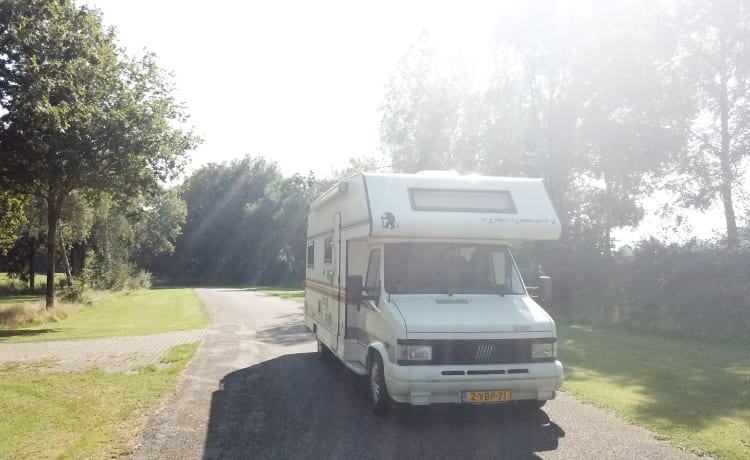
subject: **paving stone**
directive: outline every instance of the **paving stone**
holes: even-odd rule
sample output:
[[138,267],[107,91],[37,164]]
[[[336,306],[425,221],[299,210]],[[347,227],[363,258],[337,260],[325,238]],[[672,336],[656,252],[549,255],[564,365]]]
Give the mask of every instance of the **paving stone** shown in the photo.
[[206,333],[205,329],[188,330],[149,335],[79,340],[26,343],[0,344],[0,363],[16,362],[29,363],[46,360],[55,360],[54,364],[48,367],[49,370],[59,370],[73,372],[98,367],[107,372],[120,372],[127,371],[150,364],[158,364],[160,360],[169,349],[178,345],[202,341]]

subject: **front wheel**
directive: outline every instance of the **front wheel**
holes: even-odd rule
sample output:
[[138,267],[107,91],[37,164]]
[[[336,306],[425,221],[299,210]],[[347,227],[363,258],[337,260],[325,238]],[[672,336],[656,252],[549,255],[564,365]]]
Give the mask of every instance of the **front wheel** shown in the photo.
[[371,360],[369,371],[369,395],[372,409],[374,413],[382,415],[387,412],[390,399],[385,381],[384,369],[382,360],[378,354],[375,354]]

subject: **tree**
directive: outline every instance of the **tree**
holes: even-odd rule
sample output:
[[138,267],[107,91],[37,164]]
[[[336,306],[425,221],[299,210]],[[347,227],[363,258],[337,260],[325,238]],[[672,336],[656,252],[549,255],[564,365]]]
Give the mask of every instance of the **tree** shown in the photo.
[[[643,216],[641,198],[651,190],[651,180],[663,173],[664,167],[683,147],[686,130],[685,120],[692,116],[691,107],[682,89],[682,82],[669,66],[675,50],[675,30],[664,24],[670,10],[661,4],[630,2],[616,4],[588,1],[574,3],[528,1],[517,14],[498,23],[496,35],[497,64],[495,79],[507,88],[505,92],[518,92],[523,123],[519,126],[526,144],[522,158],[523,173],[544,176],[562,221],[564,245],[577,237],[570,233],[581,230],[588,235],[598,229],[601,253],[610,255],[613,242],[610,235],[613,228],[638,224]],[[583,222],[575,213],[582,209],[581,199],[590,201],[586,204],[588,217],[585,229],[570,225]]]
[[18,237],[18,232],[26,222],[24,211],[24,201],[22,197],[15,196],[12,194],[0,191],[0,256],[4,256],[13,245]]
[[199,281],[217,283],[248,283],[257,282],[266,266],[273,235],[281,231],[273,218],[278,211],[278,193],[271,193],[275,186],[282,178],[277,166],[260,158],[246,157],[229,163],[207,165],[194,172],[182,186],[181,197],[187,205],[188,213],[183,233],[177,240],[173,266],[180,267],[178,271],[172,270],[172,275],[180,277],[180,282]]
[[586,68],[590,69],[583,97],[583,106],[578,123],[580,160],[575,168],[579,177],[596,181],[594,204],[598,202],[598,213],[601,217],[604,255],[610,256],[613,244],[611,233],[613,228],[638,225],[644,214],[640,200],[655,188],[653,182],[668,171],[667,165],[683,150],[688,131],[688,123],[694,112],[682,80],[670,64],[675,52],[676,33],[674,27],[665,26],[666,19],[675,16],[665,5],[649,3],[648,13],[642,4],[631,3],[605,7],[595,2],[597,19],[587,26],[589,40],[583,40]]
[[147,196],[142,211],[143,215],[141,228],[137,233],[134,243],[136,264],[140,267],[147,269],[152,269],[156,258],[161,255],[170,254],[174,251],[176,240],[182,233],[187,214],[187,208],[185,202],[179,196],[179,191],[176,187]]
[[73,190],[96,192],[103,191],[123,195],[155,187],[158,181],[173,177],[180,171],[185,161],[184,153],[194,146],[198,139],[175,125],[186,120],[183,107],[172,98],[172,84],[151,53],[140,59],[129,58],[117,49],[114,30],[104,30],[99,11],[84,6],[79,8],[70,0],[10,0],[0,4],[0,96],[0,103],[6,112],[0,119],[0,187],[24,194],[35,194],[45,199],[47,207],[47,308],[54,307],[54,281],[57,226],[65,201]]
[[13,246],[4,258],[0,258],[2,262],[2,270],[9,274],[18,275],[22,281],[28,281],[30,292],[35,290],[35,264],[38,246],[41,242],[46,220],[43,212],[41,199],[34,196],[27,196],[22,210],[24,223],[18,232],[17,237]]
[[321,184],[312,174],[283,177],[276,164],[260,158],[245,157],[228,163],[206,165],[194,172],[182,185],[180,194],[187,206],[187,218],[182,235],[176,241],[174,255],[159,258],[155,274],[169,277],[173,282],[186,283],[196,282],[220,284],[298,284],[304,278],[306,250],[307,207],[318,191]]
[[382,115],[380,125],[381,141],[385,151],[390,154],[394,171],[411,173],[427,169],[441,169],[454,166],[455,144],[459,124],[460,100],[456,80],[451,72],[451,68],[429,43],[428,35],[423,34],[417,44],[401,57],[397,71],[390,81],[381,108]]
[[58,231],[59,238],[58,245],[60,257],[66,275],[66,279],[68,287],[73,287],[73,282],[72,263],[69,256],[69,252],[72,251],[73,247],[84,243],[88,239],[95,221],[95,210],[92,204],[91,198],[84,195],[78,191],[72,191],[62,207],[59,220]]
[[[385,158],[372,156],[361,156],[359,157],[353,157],[348,160],[348,164],[344,167],[339,169],[333,169],[329,177],[332,182],[326,185],[332,185],[333,181],[345,178],[352,175],[363,172],[369,172],[382,171],[388,167],[385,161]],[[312,178],[313,183],[316,181]]]
[[136,194],[126,199],[114,200],[110,194],[102,193],[92,199],[92,209],[95,221],[89,237],[85,242],[79,243],[78,250],[87,252],[84,261],[92,280],[96,285],[108,288],[121,288],[128,285],[141,286],[150,282],[150,275],[142,270],[153,270],[159,257],[173,252],[176,238],[181,234],[187,211],[184,201],[179,196],[175,188],[166,190],[157,190],[148,194]]
[[523,153],[521,174],[543,177],[561,221],[563,242],[568,241],[572,207],[570,190],[575,178],[575,166],[578,160],[577,121],[582,110],[584,87],[587,77],[580,50],[580,24],[573,7],[569,10],[557,2],[532,1],[525,4],[515,15],[497,23],[495,34],[496,61],[495,80],[502,82],[504,91],[516,91],[519,95],[517,100]]
[[[299,285],[304,279],[305,275],[307,239],[307,215],[309,208],[309,204],[320,190],[321,182],[317,181],[312,173],[307,176],[296,174],[274,184],[269,194],[278,203],[276,207],[277,211],[274,217],[274,226],[277,230],[268,243],[264,245],[268,250],[265,265],[261,282],[265,284]],[[369,162],[360,163],[358,159],[354,159],[349,165],[363,165]]]
[[688,1],[683,13],[685,26],[678,56],[678,64],[688,79],[695,83],[696,101],[699,112],[693,124],[691,144],[682,162],[682,171],[688,179],[680,189],[684,202],[705,210],[714,203],[717,195],[722,204],[726,223],[727,247],[734,250],[738,244],[738,233],[735,200],[736,188],[741,184],[743,163],[750,155],[750,37],[750,4],[741,0],[722,0],[718,1]]

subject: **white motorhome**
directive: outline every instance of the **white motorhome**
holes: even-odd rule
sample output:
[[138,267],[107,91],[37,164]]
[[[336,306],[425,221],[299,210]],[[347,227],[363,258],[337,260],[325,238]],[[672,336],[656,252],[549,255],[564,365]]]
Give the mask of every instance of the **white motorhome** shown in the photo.
[[434,172],[413,174],[360,173],[342,180],[311,203],[308,219],[305,313],[307,327],[317,336],[319,354],[324,357],[334,355],[355,373],[369,376],[371,402],[376,412],[383,412],[392,400],[408,404],[510,402],[525,408],[538,408],[554,397],[563,380],[563,367],[556,357],[556,332],[554,320],[530,297],[507,245],[511,242],[559,239],[561,226],[541,179],[467,176]]

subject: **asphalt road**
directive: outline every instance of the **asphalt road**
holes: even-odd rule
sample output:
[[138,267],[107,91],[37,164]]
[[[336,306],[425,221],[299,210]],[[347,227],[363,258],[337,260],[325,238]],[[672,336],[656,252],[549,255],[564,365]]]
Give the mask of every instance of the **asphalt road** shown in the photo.
[[629,425],[598,409],[579,403],[564,393],[534,414],[522,415],[509,408],[495,406],[402,408],[384,418],[371,414],[364,393],[364,382],[336,361],[325,363],[317,359],[313,338],[304,326],[301,306],[297,303],[248,291],[228,289],[198,289],[198,293],[209,311],[213,321],[195,358],[181,379],[177,394],[159,413],[150,417],[138,442],[134,458],[315,459],[475,459],[532,458],[571,459],[595,458],[658,459],[697,458],[649,436],[645,430]]

